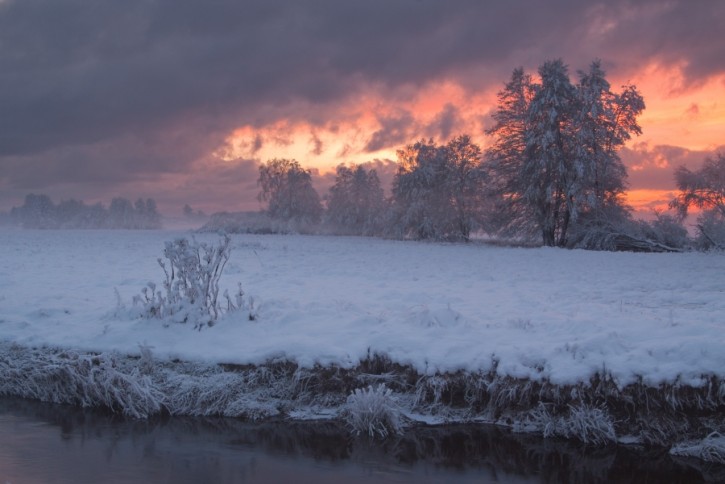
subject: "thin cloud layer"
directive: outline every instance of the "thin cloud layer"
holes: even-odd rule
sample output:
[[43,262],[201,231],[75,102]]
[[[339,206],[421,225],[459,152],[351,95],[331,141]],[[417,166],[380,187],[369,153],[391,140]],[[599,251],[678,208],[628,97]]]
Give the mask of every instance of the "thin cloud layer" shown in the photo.
[[[602,58],[612,80],[634,80],[644,67],[654,65],[679,71],[681,91],[725,74],[725,43],[720,29],[725,20],[725,3],[717,1],[632,1],[584,2],[578,0],[497,2],[416,0],[349,2],[292,0],[264,2],[166,0],[96,1],[91,4],[78,0],[10,0],[0,3],[0,187],[0,210],[16,202],[6,194],[74,187],[64,198],[93,196],[84,187],[99,186],[163,192],[169,205],[209,197],[208,206],[236,206],[242,202],[222,199],[233,194],[185,184],[186,193],[172,194],[169,180],[239,165],[240,173],[248,173],[237,157],[222,163],[201,163],[223,150],[237,129],[247,126],[251,133],[244,162],[290,140],[269,127],[285,125],[309,125],[305,139],[308,146],[301,154],[332,167],[353,154],[373,158],[422,137],[447,138],[465,130],[483,130],[482,121],[492,107],[479,99],[484,92],[489,100],[518,65],[532,71],[546,59],[561,57],[575,69],[583,69],[593,58]],[[421,93],[447,83],[460,87],[456,100],[440,99],[424,108]],[[631,183],[651,183],[632,172]],[[336,131],[343,139],[337,144],[328,140]],[[689,113],[696,123],[699,105]]]

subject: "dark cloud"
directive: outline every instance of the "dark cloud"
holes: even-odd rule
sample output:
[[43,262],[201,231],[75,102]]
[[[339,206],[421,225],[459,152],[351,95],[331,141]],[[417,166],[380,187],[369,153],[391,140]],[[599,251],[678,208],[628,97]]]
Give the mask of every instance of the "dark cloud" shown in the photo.
[[674,62],[688,60],[687,72],[699,76],[725,70],[720,27],[725,16],[725,3],[721,2],[642,2],[611,1],[606,4],[566,0],[545,3],[459,1],[454,4],[432,0],[368,1],[364,2],[304,1],[241,2],[233,0],[204,3],[188,0],[127,1],[97,0],[91,8],[81,0],[25,0],[8,2],[0,10],[0,105],[4,110],[0,123],[0,154],[15,154],[68,144],[94,142],[107,137],[162,128],[168,120],[191,114],[225,118],[263,123],[269,121],[260,107],[271,104],[282,105],[298,98],[321,105],[344,98],[370,81],[393,87],[409,83],[419,84],[456,73],[460,69],[502,69],[507,72],[520,63],[534,67],[547,58],[563,56],[578,67],[595,56],[632,58],[641,63],[652,57]]
[[[166,201],[166,206],[179,207],[177,211],[186,203],[210,213],[221,210],[233,211],[238,210],[257,210],[261,208],[257,198],[259,191],[257,184],[259,161],[247,159],[238,159],[227,162],[223,165],[215,164],[207,165],[191,174],[181,174],[175,179],[179,180],[161,189],[166,191],[157,194]],[[175,213],[172,209],[168,213]],[[225,202],[220,204],[220,200]]]
[[310,137],[309,141],[312,146],[310,153],[315,155],[319,155],[323,152],[323,148],[324,144],[317,134],[313,132]]
[[628,180],[630,185],[639,189],[664,190],[670,190],[674,188],[674,170],[680,166],[684,166],[691,170],[698,169],[702,164],[706,157],[713,156],[715,152],[725,152],[725,145],[713,152],[690,150],[681,147],[665,145],[650,146],[645,143],[637,143],[631,148],[623,148],[620,154],[629,174]]
[[261,135],[257,133],[254,138],[252,144],[252,153],[255,154],[263,147],[264,141]]
[[[710,0],[695,2],[684,0],[665,2],[651,0],[620,4],[613,16],[614,25],[602,35],[602,46],[610,48],[618,56],[622,56],[622,62],[635,66],[651,60],[669,65],[683,65],[686,83],[700,83],[710,76],[723,73],[725,69],[725,58],[722,54],[725,44],[725,38],[722,34],[722,27],[725,20],[725,2]],[[603,13],[612,15],[603,8]]]
[[0,157],[0,178],[12,186],[30,189],[43,189],[56,183],[76,183],[119,182],[132,181],[187,170],[192,162],[206,155],[222,143],[221,133],[216,134],[206,133],[195,122],[185,126],[175,128],[170,125],[167,132],[163,133],[153,131],[147,134],[127,134],[88,144],[72,145],[63,145],[53,149]]
[[365,147],[365,151],[370,152],[374,152],[386,148],[399,146],[404,143],[412,141],[411,136],[417,124],[411,112],[404,110],[399,110],[399,112],[391,116],[378,116],[377,120],[380,124],[380,128],[372,134]]
[[461,124],[459,108],[448,102],[443,109],[427,127],[426,131],[429,136],[442,142],[444,142],[456,134],[458,129]]
[[[683,66],[686,81],[694,82],[725,71],[725,37],[721,32],[725,17],[725,1],[612,0],[605,2],[572,0],[499,2],[418,0],[370,0],[362,2],[278,0],[259,2],[228,0],[201,2],[194,0],[94,0],[4,0],[0,10],[0,188],[39,187],[65,182],[128,181],[186,170],[194,160],[220,147],[232,129],[247,124],[260,127],[285,119],[320,126],[334,124],[338,106],[373,88],[393,103],[426,83],[454,78],[471,90],[501,86],[516,65],[532,70],[547,58],[562,57],[576,70],[596,57],[601,57],[610,74],[626,74],[654,61]],[[366,147],[369,151],[413,141],[409,136],[427,133],[447,139],[456,130],[458,107],[449,105],[430,126],[421,126],[412,112],[380,119],[382,128],[371,136]],[[285,137],[263,141],[285,144]],[[259,137],[252,152],[263,146]]]

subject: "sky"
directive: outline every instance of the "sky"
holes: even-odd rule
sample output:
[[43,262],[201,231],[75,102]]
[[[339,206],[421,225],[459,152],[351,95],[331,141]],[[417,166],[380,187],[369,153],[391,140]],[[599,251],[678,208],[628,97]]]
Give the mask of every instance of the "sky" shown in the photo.
[[620,152],[629,172],[629,201],[641,215],[663,207],[674,195],[673,169],[681,165],[696,169],[705,158],[725,149],[725,2],[719,0],[495,1],[372,0],[360,1],[317,0],[217,1],[165,0],[0,0],[0,211],[21,205],[26,193],[45,193],[56,201],[72,198],[108,204],[114,196],[154,198],[163,214],[180,215],[184,203],[208,213],[224,210],[258,210],[258,164],[274,157],[294,158],[317,174],[316,185],[322,195],[334,179],[332,171],[339,163],[370,163],[386,182],[393,176],[397,149],[424,137],[443,142],[465,132],[484,148],[492,141],[483,132],[490,127],[497,94],[517,66],[533,74],[544,61],[562,57],[573,79],[595,59],[600,59],[615,92],[624,84],[636,84],[647,104],[640,121],[643,132]]

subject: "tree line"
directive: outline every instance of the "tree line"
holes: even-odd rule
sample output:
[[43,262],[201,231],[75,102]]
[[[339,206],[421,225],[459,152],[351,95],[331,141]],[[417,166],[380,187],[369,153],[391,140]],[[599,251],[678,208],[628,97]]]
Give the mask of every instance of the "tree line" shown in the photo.
[[539,66],[537,79],[517,68],[498,95],[493,125],[486,133],[493,141],[485,152],[466,135],[459,135],[443,145],[430,140],[420,140],[397,151],[398,168],[393,180],[391,197],[385,198],[376,170],[356,165],[338,165],[334,184],[327,195],[321,198],[312,185],[312,173],[295,160],[271,159],[259,167],[260,201],[267,203],[266,213],[273,219],[294,223],[298,227],[320,226],[337,233],[405,238],[468,241],[474,231],[482,231],[494,236],[551,246],[599,249],[660,250],[679,249],[690,243],[683,221],[689,207],[696,206],[704,210],[697,223],[699,247],[725,247],[725,159],[706,160],[702,170],[693,172],[681,166],[674,175],[681,194],[670,205],[677,210],[675,215],[657,213],[653,222],[634,221],[624,198],[628,173],[618,153],[625,143],[642,132],[637,119],[646,106],[635,85],[627,85],[614,92],[598,59],[585,71],[579,71],[576,83],[571,82],[567,66],[559,58]]
[[10,223],[26,228],[41,229],[155,229],[161,228],[161,217],[157,210],[156,202],[152,198],[143,199],[139,198],[134,204],[128,199],[121,197],[113,198],[108,208],[101,203],[88,205],[81,201],[72,199],[62,201],[55,205],[47,195],[28,194],[25,198],[22,206],[12,208],[9,215]]

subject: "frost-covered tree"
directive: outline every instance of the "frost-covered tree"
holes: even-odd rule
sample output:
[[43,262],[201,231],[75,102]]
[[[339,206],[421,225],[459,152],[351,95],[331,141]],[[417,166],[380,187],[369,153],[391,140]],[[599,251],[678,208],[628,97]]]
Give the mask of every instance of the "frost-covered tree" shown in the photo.
[[281,159],[272,159],[259,166],[260,173],[258,183],[261,189],[258,198],[261,202],[268,202],[267,212],[271,218],[289,221],[308,223],[319,223],[323,210],[319,195],[312,185],[311,172],[301,167],[297,160]]
[[392,223],[400,236],[410,236],[422,239],[428,238],[462,240],[468,240],[470,233],[480,214],[483,185],[483,173],[481,169],[481,148],[472,143],[469,136],[464,135],[451,140],[447,145],[437,145],[431,140],[422,140],[397,151],[399,167],[393,182],[393,209],[394,215]]
[[25,228],[55,228],[56,225],[55,218],[56,213],[55,206],[49,197],[45,195],[28,194],[24,200],[24,204],[20,207],[13,207],[11,210],[11,218],[17,223]]
[[535,85],[530,75],[526,74],[522,68],[517,68],[513,72],[511,79],[498,94],[498,109],[492,116],[496,124],[485,133],[493,137],[493,142],[486,152],[486,161],[484,166],[487,176],[487,191],[494,205],[488,215],[488,225],[493,231],[505,236],[521,236],[528,238],[538,234],[538,228],[535,223],[533,206],[524,199],[525,181],[521,174],[525,162],[526,140],[530,130],[528,114],[530,105],[535,93]]
[[570,82],[566,66],[560,59],[544,63],[539,69],[541,84],[535,87],[535,93],[528,110],[528,128],[522,171],[520,176],[524,179],[523,199],[534,208],[535,220],[541,231],[543,244],[548,246],[565,245],[567,232],[571,218],[577,215],[574,201],[580,194],[583,174],[575,155],[576,145],[575,118],[579,105],[575,87]]
[[377,233],[380,227],[382,217],[386,204],[382,187],[375,169],[366,170],[363,166],[355,165],[348,166],[340,165],[336,168],[335,184],[331,187],[327,200],[326,222],[336,230],[341,230],[346,233],[360,235],[371,235]]
[[483,193],[484,175],[481,168],[482,158],[482,152],[479,146],[471,142],[470,136],[464,135],[455,138],[446,145],[447,174],[446,179],[446,190],[450,197],[453,219],[453,236],[468,241],[472,230],[480,219],[480,213],[483,201]]
[[82,201],[72,199],[60,201],[56,206],[47,195],[30,195],[26,197],[24,205],[20,207],[14,207],[11,213],[14,222],[26,228],[71,229],[95,229],[104,228],[127,229],[153,229],[161,227],[161,217],[156,208],[156,203],[153,199],[139,200],[133,206],[128,199],[120,197],[113,199],[111,206],[108,210],[100,203],[89,206]]
[[410,236],[421,239],[432,238],[442,238],[447,229],[448,205],[443,188],[445,184],[445,154],[443,149],[435,144],[432,139],[427,141],[422,140],[397,151],[399,168],[393,180],[392,191],[394,218],[391,229],[399,236]]
[[79,228],[84,226],[84,215],[88,209],[83,202],[73,199],[61,201],[55,208],[56,215],[56,219],[60,228]]
[[158,212],[155,200],[148,198],[144,200],[140,198],[135,202],[134,207],[135,211],[134,216],[133,228],[142,229],[156,229],[161,227],[161,218]]
[[699,170],[692,171],[683,166],[676,169],[675,176],[677,187],[680,191],[676,198],[671,202],[671,206],[679,211],[682,217],[686,216],[689,208],[693,206],[704,210],[698,219],[697,226],[701,248],[725,248],[725,156],[718,153],[716,158],[707,157]]
[[643,238],[673,249],[682,249],[688,247],[690,243],[687,230],[684,226],[681,218],[670,214],[666,214],[656,210],[654,213],[655,219],[649,222],[642,220],[638,221],[639,227]]
[[703,209],[715,209],[725,218],[725,158],[724,154],[718,154],[716,158],[707,157],[699,170],[692,171],[683,166],[678,167],[675,172],[676,185],[680,192],[671,205],[685,215],[690,207],[694,206]]
[[540,83],[535,82],[519,68],[515,70],[510,81],[499,94],[497,111],[494,115],[495,124],[487,133],[495,138],[486,155],[486,166],[494,208],[491,218],[493,229],[502,234],[528,237],[538,231],[545,246],[572,244],[568,237],[573,226],[581,234],[583,228],[590,224],[611,223],[612,219],[623,221],[629,217],[622,195],[626,186],[626,171],[617,152],[632,135],[642,133],[635,119],[644,110],[644,102],[634,86],[625,86],[620,94],[612,92],[599,61],[594,61],[587,72],[580,72],[580,81],[576,86],[571,83],[566,65],[560,59],[544,63],[539,69]]
[[644,101],[634,85],[624,86],[621,93],[612,92],[599,60],[594,60],[587,72],[579,72],[580,79],[577,89],[580,102],[580,110],[576,119],[576,150],[577,166],[583,176],[577,211],[580,226],[585,230],[606,227],[614,228],[625,223],[628,216],[624,201],[627,173],[618,152],[632,136],[641,134],[641,129],[637,122],[637,118],[645,108]]
[[112,199],[109,209],[109,214],[108,223],[110,228],[130,228],[134,226],[135,210],[130,200],[122,197],[117,197]]

